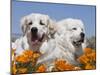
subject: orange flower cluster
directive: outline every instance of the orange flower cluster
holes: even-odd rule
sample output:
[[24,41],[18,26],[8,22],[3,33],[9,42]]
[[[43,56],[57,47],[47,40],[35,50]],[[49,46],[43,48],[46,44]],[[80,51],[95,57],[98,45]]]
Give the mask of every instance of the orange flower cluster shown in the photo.
[[[12,50],[12,59],[13,57],[12,64],[12,71],[13,75],[26,73],[41,72],[46,72],[47,69],[45,64],[36,64],[37,60],[41,55],[41,53],[39,52],[34,51],[30,50],[26,50],[20,55],[15,57],[15,52],[14,54],[15,50]],[[95,69],[96,61],[96,54],[95,50],[94,50],[90,48],[85,48],[84,50],[84,54],[77,59],[79,63],[80,61],[81,65],[77,66],[70,64],[66,61],[63,59],[58,59],[54,61],[54,69],[53,67],[52,71],[65,71],[80,70],[86,70]]]
[[68,62],[62,59],[55,61],[55,66],[54,70],[58,71],[62,71],[75,70],[80,70],[80,67],[77,67],[68,63]]
[[39,66],[36,72],[46,72],[46,65],[43,64]]
[[78,60],[83,66],[81,67],[84,69],[95,69],[96,59],[96,54],[95,50],[93,50],[90,48],[86,48],[84,49],[84,53],[80,58],[79,56]]
[[[34,73],[34,70],[33,70],[37,61],[38,57],[39,58],[41,54],[42,53],[38,52],[31,50],[27,50],[23,51],[23,53],[21,55],[17,56],[15,56],[15,52],[14,54],[15,50],[11,50],[13,51],[12,54],[13,58],[14,57],[12,60],[12,71],[13,75],[27,73],[33,71]],[[40,67],[39,71],[41,69]]]
[[26,63],[31,61],[34,62],[40,57],[40,53],[38,52],[37,52],[30,50],[25,50],[22,55],[17,56],[16,58],[16,62]]

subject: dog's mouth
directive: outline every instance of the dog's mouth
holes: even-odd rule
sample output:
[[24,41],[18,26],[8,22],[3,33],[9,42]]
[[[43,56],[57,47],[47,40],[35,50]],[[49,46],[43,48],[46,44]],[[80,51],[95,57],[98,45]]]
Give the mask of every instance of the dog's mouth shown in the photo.
[[81,38],[81,39],[77,41],[73,41],[73,45],[77,47],[78,47],[84,42],[84,38]]
[[33,45],[37,44],[43,41],[45,34],[41,34],[43,35],[41,36],[37,34],[33,35],[35,34],[32,34],[31,39]]

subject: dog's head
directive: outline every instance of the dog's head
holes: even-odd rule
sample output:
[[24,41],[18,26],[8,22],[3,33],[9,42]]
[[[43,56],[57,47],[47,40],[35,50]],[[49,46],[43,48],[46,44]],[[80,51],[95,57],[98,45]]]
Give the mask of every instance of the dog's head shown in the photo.
[[[68,18],[70,19],[66,19],[64,20],[59,22],[58,25],[60,22],[61,27],[60,25],[61,29],[60,34],[62,35],[63,33],[65,37],[66,35],[67,39],[68,37],[69,39],[75,47],[77,47],[81,45],[84,41],[85,37],[84,25],[82,21],[78,19],[74,19]],[[62,32],[62,33],[61,34],[61,32]]]
[[50,18],[48,15],[41,14],[37,14],[33,13],[31,14],[26,16],[22,18],[21,23],[21,27],[23,32],[23,36],[27,36],[28,42],[32,45],[30,46],[35,46],[42,42],[44,42],[42,41],[46,38],[45,37],[50,35],[54,33],[55,32],[54,27],[54,23]]

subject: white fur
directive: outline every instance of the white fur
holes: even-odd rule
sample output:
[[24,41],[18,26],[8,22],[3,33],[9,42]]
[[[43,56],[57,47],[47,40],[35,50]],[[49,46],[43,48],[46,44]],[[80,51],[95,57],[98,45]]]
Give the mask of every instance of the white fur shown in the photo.
[[[50,33],[51,34],[53,34],[54,30],[53,29],[53,22],[48,15],[33,13],[31,14],[30,14],[26,16],[24,16],[21,20],[21,26],[23,34],[24,35],[20,38],[16,40],[14,45],[16,45],[16,54],[18,54],[18,55],[22,53],[24,49],[25,50],[39,50],[39,49],[41,45],[44,41],[46,38],[50,38]],[[38,37],[34,39],[37,39],[34,41],[33,42],[32,37],[33,39],[31,30],[34,26],[35,27],[38,29],[37,36]],[[40,43],[39,39],[40,39],[44,36],[42,35],[45,35],[42,41]],[[41,20],[41,24],[40,22]],[[47,37],[48,35],[49,37]]]
[[[79,64],[76,59],[78,57],[83,54],[82,45],[84,43],[80,43],[82,44],[78,46],[79,47],[74,46],[72,42],[75,41],[77,41],[81,38],[80,35],[81,32],[85,33],[84,26],[83,22],[81,20],[77,19],[73,19],[69,18],[70,19],[65,19],[61,21],[57,22],[57,27],[56,25],[57,31],[55,35],[55,39],[50,39],[47,43],[47,41],[43,43],[43,44],[40,50],[41,50],[45,51],[43,52],[44,54],[39,58],[38,63],[43,63],[48,64],[46,65],[50,67],[50,64],[52,67],[54,60],[59,59],[63,59],[67,60],[70,64],[77,65]],[[73,30],[74,27],[78,29],[77,30]],[[47,70],[50,71],[50,70],[51,69]]]

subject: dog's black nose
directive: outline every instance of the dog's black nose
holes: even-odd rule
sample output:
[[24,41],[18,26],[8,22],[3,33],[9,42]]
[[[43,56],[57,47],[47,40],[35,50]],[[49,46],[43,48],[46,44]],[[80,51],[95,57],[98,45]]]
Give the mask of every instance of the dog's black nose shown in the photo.
[[82,32],[81,31],[80,35],[83,39],[85,36],[86,35]]
[[36,27],[33,27],[31,30],[32,33],[35,34],[39,31],[38,30]]

